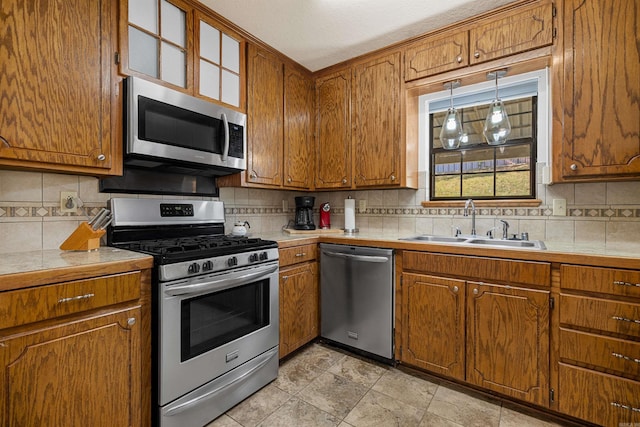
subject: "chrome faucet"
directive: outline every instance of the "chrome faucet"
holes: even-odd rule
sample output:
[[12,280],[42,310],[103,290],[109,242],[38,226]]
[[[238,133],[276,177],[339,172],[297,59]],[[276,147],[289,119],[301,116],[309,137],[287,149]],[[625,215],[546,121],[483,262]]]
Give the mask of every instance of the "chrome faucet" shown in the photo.
[[508,234],[509,224],[507,221],[499,219],[501,220],[498,221],[502,223],[502,238],[504,239],[508,239]]
[[471,207],[472,224],[471,233],[472,236],[476,236],[476,219],[475,221],[476,210],[475,205],[472,199],[468,199],[465,203],[463,214],[465,217],[469,215],[469,207]]

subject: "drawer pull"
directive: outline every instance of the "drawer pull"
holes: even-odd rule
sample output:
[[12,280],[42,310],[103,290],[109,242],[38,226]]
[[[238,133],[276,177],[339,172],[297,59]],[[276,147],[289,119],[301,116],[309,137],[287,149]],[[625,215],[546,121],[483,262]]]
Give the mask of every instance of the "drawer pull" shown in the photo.
[[640,408],[637,408],[632,406],[626,405],[616,402],[611,402],[611,406],[615,406],[614,407],[623,409],[628,410],[634,412],[640,412]]
[[638,324],[640,324],[640,320],[633,319],[629,319],[624,317],[618,316],[612,316],[612,319],[615,320],[620,321],[633,323]]
[[640,283],[633,283],[622,281],[613,281],[614,285],[626,286],[631,287],[640,287]]
[[294,255],[297,257],[301,257],[306,256],[306,253],[298,253]]
[[623,359],[627,361],[632,361],[640,364],[640,359],[634,358],[617,353],[613,352],[612,351],[612,356],[618,358]]
[[88,294],[75,296],[75,297],[62,298],[58,300],[58,303],[64,303],[78,300],[87,299],[94,297],[95,295],[94,293],[90,293]]

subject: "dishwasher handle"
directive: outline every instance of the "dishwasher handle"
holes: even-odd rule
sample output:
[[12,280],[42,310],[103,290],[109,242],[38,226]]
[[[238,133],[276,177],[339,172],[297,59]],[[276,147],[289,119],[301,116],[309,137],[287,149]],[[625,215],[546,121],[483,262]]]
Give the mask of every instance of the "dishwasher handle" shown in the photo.
[[388,262],[391,258],[384,256],[357,255],[336,252],[328,251],[322,251],[323,254],[334,257],[348,259],[356,261],[368,262],[375,263],[383,263]]

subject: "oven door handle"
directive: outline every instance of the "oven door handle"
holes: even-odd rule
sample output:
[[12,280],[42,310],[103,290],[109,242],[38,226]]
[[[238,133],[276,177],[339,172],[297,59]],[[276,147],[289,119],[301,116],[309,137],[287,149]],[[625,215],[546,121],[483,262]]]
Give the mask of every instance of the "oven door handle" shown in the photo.
[[263,276],[268,275],[278,270],[278,264],[274,264],[266,267],[259,267],[249,272],[231,273],[223,274],[220,279],[209,280],[183,285],[172,286],[163,291],[168,295],[173,296],[198,294],[207,293],[214,291],[219,291],[237,286],[241,284],[247,283]]

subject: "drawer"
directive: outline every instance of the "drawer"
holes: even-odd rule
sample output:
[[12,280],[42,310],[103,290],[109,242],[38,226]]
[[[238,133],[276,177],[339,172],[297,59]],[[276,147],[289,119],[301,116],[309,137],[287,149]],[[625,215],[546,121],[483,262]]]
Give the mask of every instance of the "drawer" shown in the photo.
[[631,341],[598,335],[590,333],[560,328],[560,358],[565,361],[586,364],[640,379],[640,342]]
[[561,294],[560,307],[560,322],[564,325],[569,325],[591,329],[599,331],[616,333],[640,338],[640,304],[622,302],[596,298]]
[[551,278],[551,268],[549,263],[466,256],[449,255],[410,251],[403,251],[403,270],[425,273],[451,275],[457,278],[467,277],[474,279],[507,283],[517,283],[529,285],[549,287]]
[[0,293],[0,329],[12,327],[49,319],[124,302],[139,299],[140,295],[140,272],[132,272],[123,274],[36,287]]
[[640,298],[640,271],[568,265],[562,265],[560,269],[560,282],[561,288],[586,291]]
[[596,372],[586,369],[560,363],[559,368],[558,402],[560,412],[607,427],[632,426],[640,425],[635,423],[640,423],[640,382],[625,379],[611,375]]
[[309,245],[304,245],[286,248],[279,250],[279,263],[280,267],[299,263],[314,260],[317,258],[317,244],[307,244]]

